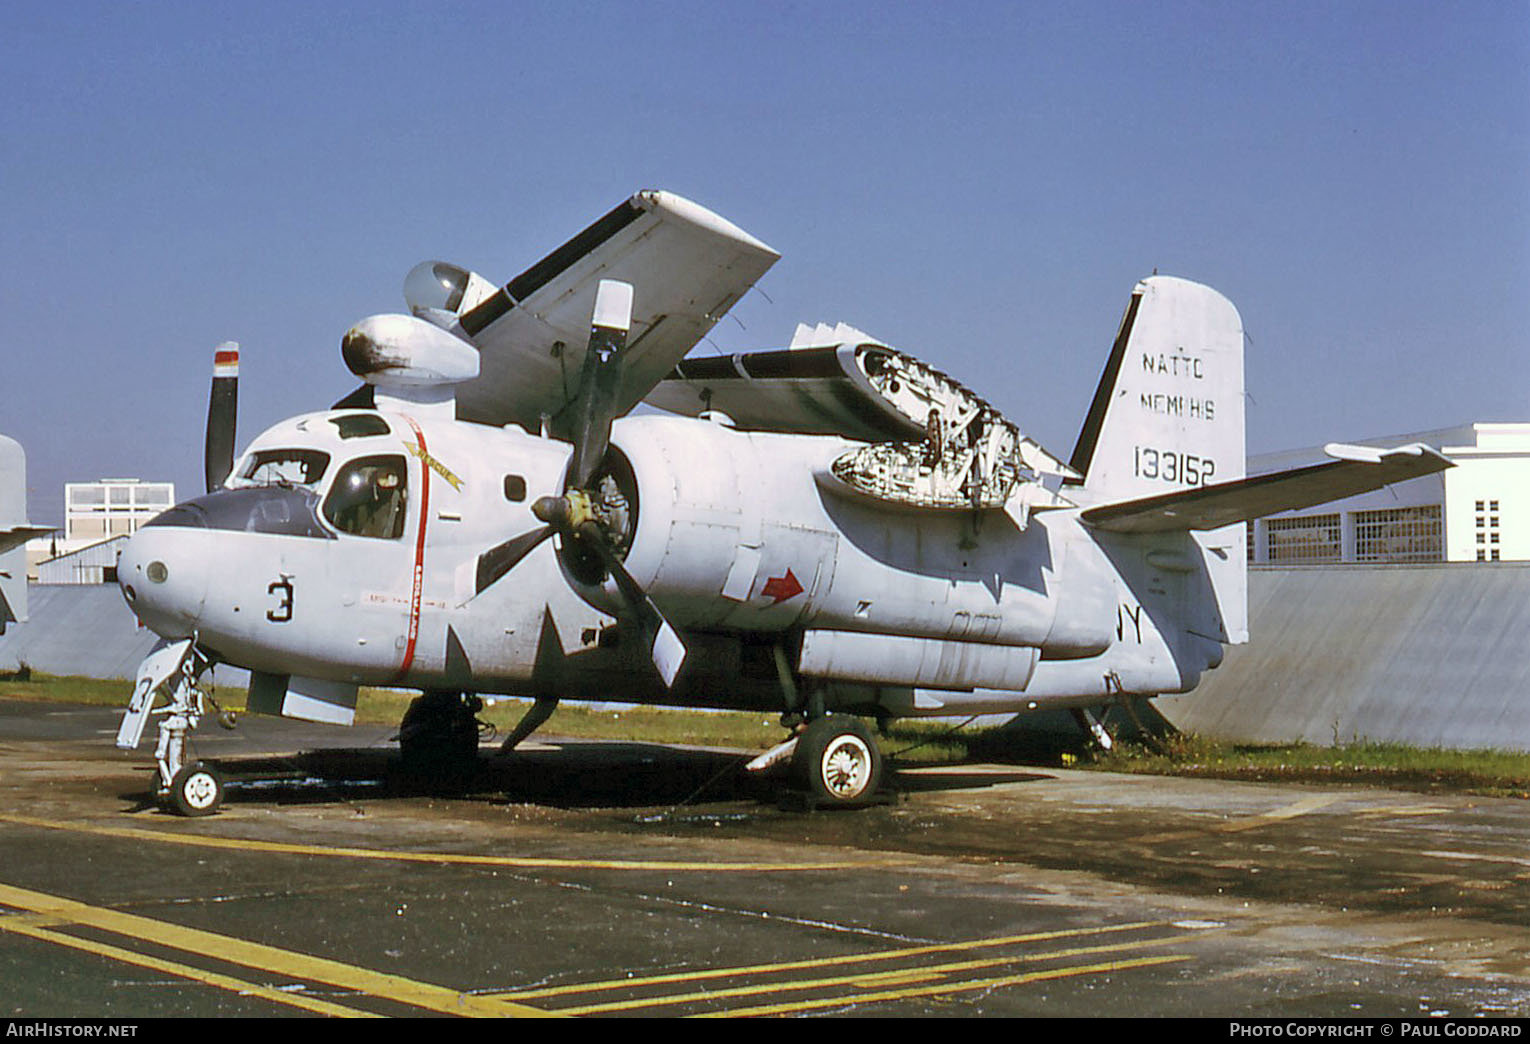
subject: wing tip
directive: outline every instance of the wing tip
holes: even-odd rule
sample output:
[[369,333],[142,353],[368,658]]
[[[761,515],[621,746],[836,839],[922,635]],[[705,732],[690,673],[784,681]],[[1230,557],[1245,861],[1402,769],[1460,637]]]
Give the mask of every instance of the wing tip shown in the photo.
[[751,249],[778,259],[780,254],[762,241],[747,232],[732,222],[704,206],[670,191],[658,189],[643,189],[631,197],[634,204],[649,210],[662,210],[674,218],[685,221],[710,233],[734,240]]
[[1455,466],[1454,462],[1437,449],[1419,441],[1386,449],[1376,447],[1335,442],[1326,444],[1323,448],[1325,454],[1334,459],[1373,464],[1379,464],[1402,458],[1423,458],[1435,465],[1435,470],[1442,470]]

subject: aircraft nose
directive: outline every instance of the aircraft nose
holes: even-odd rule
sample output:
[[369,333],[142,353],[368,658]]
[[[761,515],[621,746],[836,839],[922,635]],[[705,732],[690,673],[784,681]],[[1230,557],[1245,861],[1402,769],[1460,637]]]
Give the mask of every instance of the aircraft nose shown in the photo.
[[143,625],[169,640],[188,637],[196,630],[207,591],[207,571],[182,529],[149,527],[137,532],[126,541],[118,560],[118,583],[128,605]]

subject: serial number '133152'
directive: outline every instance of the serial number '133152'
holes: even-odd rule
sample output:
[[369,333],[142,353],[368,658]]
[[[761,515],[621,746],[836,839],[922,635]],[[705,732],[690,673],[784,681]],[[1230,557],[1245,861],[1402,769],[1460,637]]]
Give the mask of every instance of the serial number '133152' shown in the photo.
[[1189,486],[1199,486],[1207,484],[1215,473],[1215,464],[1213,460],[1179,452],[1142,447],[1134,447],[1134,476]]

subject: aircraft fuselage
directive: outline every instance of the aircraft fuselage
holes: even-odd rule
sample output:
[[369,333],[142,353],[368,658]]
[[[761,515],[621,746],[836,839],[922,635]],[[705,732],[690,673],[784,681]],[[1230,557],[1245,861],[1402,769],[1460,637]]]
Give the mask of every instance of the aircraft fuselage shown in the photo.
[[617,421],[612,443],[630,465],[637,504],[625,565],[685,637],[692,654],[672,691],[664,688],[638,643],[624,639],[615,586],[583,584],[561,565],[554,541],[547,541],[481,593],[472,582],[479,554],[510,536],[539,528],[529,505],[562,489],[570,446],[519,430],[461,423],[441,413],[331,411],[293,418],[266,431],[245,450],[225,488],[174,508],[130,540],[119,565],[119,583],[143,623],[167,638],[192,636],[227,662],[259,671],[349,683],[729,706],[781,706],[778,646],[792,667],[836,702],[908,714],[1027,705],[1040,699],[1186,690],[1221,651],[1186,647],[1184,632],[1168,625],[1185,601],[1184,579],[1199,567],[1200,544],[1184,533],[1156,539],[1183,562],[1167,570],[1147,566],[1144,540],[1118,547],[1080,523],[1076,509],[1038,513],[1023,529],[1002,512],[897,510],[836,487],[826,472],[850,444],[841,438],[744,432],[710,421],[646,415]]

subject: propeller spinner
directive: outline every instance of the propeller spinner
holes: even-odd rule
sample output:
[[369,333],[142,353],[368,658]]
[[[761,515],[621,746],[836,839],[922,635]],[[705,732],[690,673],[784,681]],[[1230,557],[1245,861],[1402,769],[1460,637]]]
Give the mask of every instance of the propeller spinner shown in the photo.
[[633,299],[631,284],[603,279],[598,286],[589,342],[576,396],[571,405],[573,450],[562,495],[540,497],[532,506],[532,513],[544,524],[541,528],[522,533],[479,555],[475,585],[479,594],[508,573],[548,536],[560,535],[560,557],[571,574],[582,581],[598,585],[608,574],[614,581],[631,616],[641,623],[654,663],[666,685],[672,685],[687,653],[682,640],[635,578],[626,569],[617,550],[627,540],[632,505],[616,475],[625,465],[609,446],[623,354],[630,325]]

